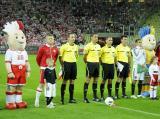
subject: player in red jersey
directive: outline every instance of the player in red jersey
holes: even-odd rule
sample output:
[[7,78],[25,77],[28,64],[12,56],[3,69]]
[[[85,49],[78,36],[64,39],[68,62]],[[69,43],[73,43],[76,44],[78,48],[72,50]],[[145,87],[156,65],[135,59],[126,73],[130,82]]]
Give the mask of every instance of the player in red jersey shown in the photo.
[[55,66],[55,65],[58,55],[58,49],[55,45],[55,36],[48,35],[47,37],[46,35],[45,41],[46,39],[46,44],[41,46],[38,51],[36,59],[37,63],[40,68],[40,81],[36,91],[35,107],[39,107],[39,99],[45,83],[44,80],[44,71],[47,66],[46,59],[49,58],[53,59],[54,63],[54,68]]

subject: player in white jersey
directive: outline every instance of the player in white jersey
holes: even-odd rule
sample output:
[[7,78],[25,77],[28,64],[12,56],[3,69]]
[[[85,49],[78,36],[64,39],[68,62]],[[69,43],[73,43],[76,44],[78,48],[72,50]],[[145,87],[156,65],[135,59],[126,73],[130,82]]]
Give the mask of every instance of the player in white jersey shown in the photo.
[[[135,42],[136,46],[132,49],[133,63],[132,78],[133,79],[131,87],[132,91],[130,92],[132,93],[131,98],[137,99],[135,98],[139,97],[141,97],[142,83],[144,79],[145,72],[146,66],[146,56],[145,51],[142,47],[142,43],[141,39],[136,39]],[[135,95],[135,87],[137,80],[139,80],[138,87],[138,93],[137,97]]]
[[160,70],[158,64],[158,59],[155,55],[151,60],[150,67],[149,68],[150,82],[150,99],[153,100],[158,100],[159,98],[157,96],[157,91],[158,81],[160,78]]

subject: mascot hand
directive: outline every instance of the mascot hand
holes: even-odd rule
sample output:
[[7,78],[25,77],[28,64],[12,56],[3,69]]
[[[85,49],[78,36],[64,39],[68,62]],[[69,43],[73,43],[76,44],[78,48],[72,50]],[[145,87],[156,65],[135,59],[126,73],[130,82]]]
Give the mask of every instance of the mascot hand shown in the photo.
[[13,72],[9,72],[11,73],[8,73],[8,78],[12,78],[11,79],[15,78],[15,76]]
[[26,75],[27,78],[31,77],[30,76],[30,72],[27,72]]

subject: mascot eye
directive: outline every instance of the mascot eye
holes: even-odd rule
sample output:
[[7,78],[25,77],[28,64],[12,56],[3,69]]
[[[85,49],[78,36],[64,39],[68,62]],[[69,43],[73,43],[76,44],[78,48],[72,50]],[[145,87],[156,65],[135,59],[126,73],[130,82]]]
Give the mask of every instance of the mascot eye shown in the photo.
[[21,38],[24,39],[24,37]]
[[151,41],[149,38],[149,43]]
[[18,39],[17,35],[16,38],[17,39]]

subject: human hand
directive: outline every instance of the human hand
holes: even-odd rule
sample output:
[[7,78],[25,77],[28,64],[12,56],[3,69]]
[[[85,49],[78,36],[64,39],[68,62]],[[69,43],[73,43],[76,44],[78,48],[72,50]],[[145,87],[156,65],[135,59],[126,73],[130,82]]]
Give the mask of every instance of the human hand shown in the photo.
[[26,72],[26,78],[29,78],[30,76],[30,72]]
[[15,76],[13,72],[9,72],[8,74],[8,78],[13,79],[15,78]]

